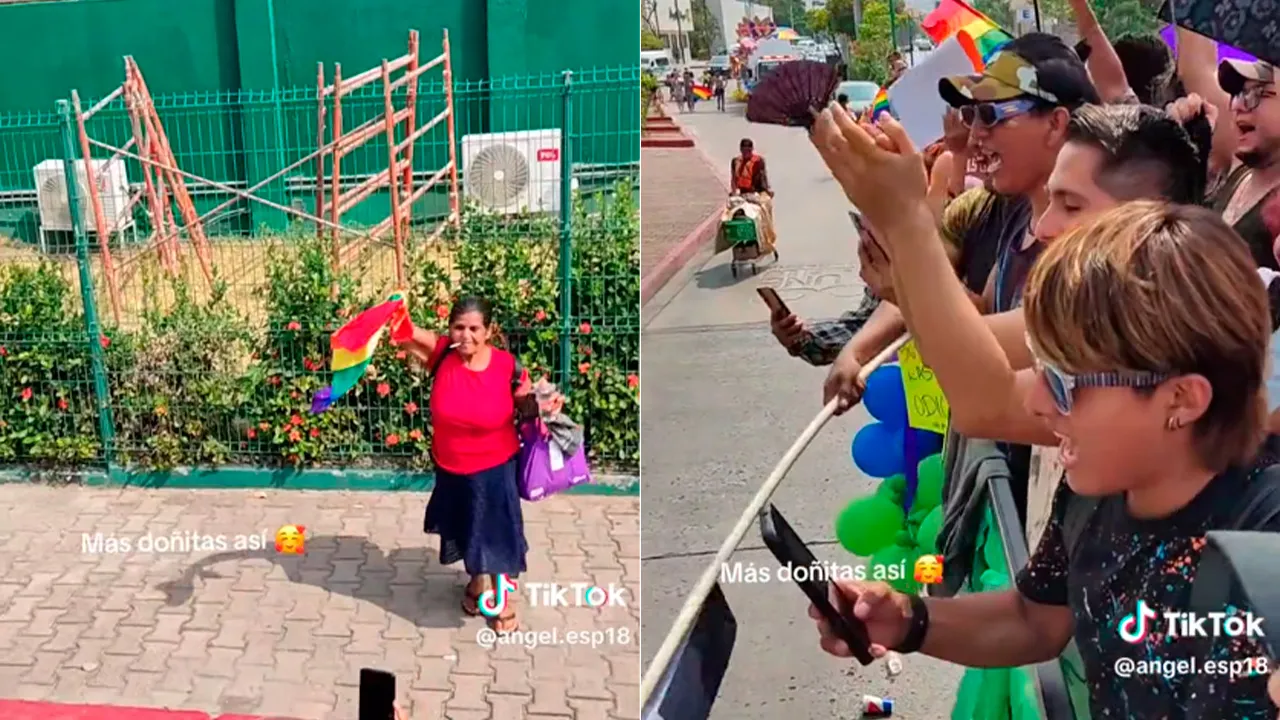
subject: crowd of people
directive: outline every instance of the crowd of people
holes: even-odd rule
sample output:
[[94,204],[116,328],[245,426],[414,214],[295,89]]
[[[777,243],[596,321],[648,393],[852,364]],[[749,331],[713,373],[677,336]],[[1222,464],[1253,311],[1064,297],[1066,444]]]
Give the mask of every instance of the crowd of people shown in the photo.
[[705,70],[699,79],[692,70],[686,69],[682,72],[672,69],[663,79],[663,85],[667,90],[667,98],[682,112],[695,112],[696,104],[700,99],[696,91],[700,88],[705,88],[710,91],[711,97],[715,101],[716,109],[722,112],[726,110],[726,96],[728,79],[724,73]]
[[[1177,58],[1157,39],[1110,44],[1085,0],[1071,0],[1083,40],[1075,49],[1050,34],[1030,33],[1008,43],[978,75],[947,78],[938,87],[950,109],[941,141],[918,151],[893,117],[858,118],[835,104],[819,116],[811,141],[854,207],[862,272],[870,294],[861,307],[833,321],[814,323],[781,312],[772,317],[773,334],[790,353],[816,365],[831,365],[822,396],[845,412],[861,398],[860,369],[901,334],[908,331],[949,401],[953,436],[997,441],[1032,551],[1012,590],[928,598],[903,594],[877,583],[840,583],[834,590],[869,628],[874,652],[920,652],[971,667],[1019,667],[1057,658],[1073,638],[1081,655],[1095,717],[1276,718],[1265,674],[1115,674],[1115,660],[1270,659],[1273,653],[1262,637],[1177,637],[1158,629],[1134,645],[1119,637],[1118,625],[1141,601],[1159,612],[1188,610],[1205,533],[1216,529],[1280,532],[1280,388],[1276,336],[1280,314],[1280,112],[1274,66],[1264,61],[1218,60],[1215,41],[1179,28]],[[849,649],[819,620],[822,647],[845,657]],[[1252,611],[1238,602],[1224,612]]]

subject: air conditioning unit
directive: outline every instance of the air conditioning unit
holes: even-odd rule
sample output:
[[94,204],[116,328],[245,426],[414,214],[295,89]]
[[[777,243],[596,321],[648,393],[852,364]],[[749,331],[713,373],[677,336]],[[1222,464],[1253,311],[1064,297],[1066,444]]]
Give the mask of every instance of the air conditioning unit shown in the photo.
[[[68,198],[63,160],[51,159],[39,163],[34,169],[41,232],[60,231],[68,232],[74,230],[68,206]],[[117,232],[131,227],[134,222],[131,214],[126,214],[129,204],[130,189],[124,162],[94,158],[93,163],[101,202],[109,232]],[[77,161],[78,203],[82,226],[86,232],[95,233],[97,229],[83,161]]]
[[511,214],[526,212],[559,214],[561,202],[562,134],[558,128],[515,132],[467,135],[462,138],[462,167],[465,194],[486,209],[496,213]]

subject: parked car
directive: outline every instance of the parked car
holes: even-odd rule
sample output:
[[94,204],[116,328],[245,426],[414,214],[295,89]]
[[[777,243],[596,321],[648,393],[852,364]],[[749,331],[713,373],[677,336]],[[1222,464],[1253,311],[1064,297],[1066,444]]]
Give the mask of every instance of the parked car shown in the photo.
[[844,94],[849,98],[849,109],[854,112],[862,112],[871,106],[880,88],[875,82],[854,80],[843,82],[837,87],[837,95]]
[[714,76],[729,76],[731,73],[731,64],[729,55],[718,55],[711,58],[708,65],[708,71]]

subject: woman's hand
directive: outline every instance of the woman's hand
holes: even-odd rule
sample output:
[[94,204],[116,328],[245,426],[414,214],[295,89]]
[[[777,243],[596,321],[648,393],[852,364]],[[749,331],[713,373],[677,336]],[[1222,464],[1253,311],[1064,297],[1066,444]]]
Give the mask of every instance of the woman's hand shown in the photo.
[[900,124],[889,115],[883,113],[877,125],[857,124],[841,107],[833,106],[820,113],[810,138],[812,142],[852,203],[869,219],[872,225],[886,230],[927,210],[928,181],[923,161]]
[[897,305],[893,282],[892,268],[888,256],[872,242],[865,238],[859,242],[858,255],[860,262],[860,276],[871,292],[881,299]]

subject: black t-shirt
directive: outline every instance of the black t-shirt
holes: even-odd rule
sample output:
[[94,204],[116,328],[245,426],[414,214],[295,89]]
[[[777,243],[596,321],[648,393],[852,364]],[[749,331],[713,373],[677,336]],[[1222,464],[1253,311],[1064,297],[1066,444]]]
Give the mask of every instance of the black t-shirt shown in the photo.
[[[1279,190],[1273,189],[1235,221],[1233,228],[1247,243],[1258,267],[1280,270],[1280,265],[1273,250],[1273,245],[1278,229],[1268,227],[1262,210]],[[1210,207],[1220,214],[1224,212],[1241,185],[1250,173],[1250,168],[1240,165],[1223,180],[1220,187],[1213,192],[1209,203]]]
[[[1254,480],[1252,472],[1228,472],[1217,477],[1187,506],[1170,517],[1150,521],[1129,516],[1123,494],[1098,500],[1069,555],[1063,526],[1068,504],[1074,497],[1065,481],[1058,488],[1050,520],[1033,557],[1018,575],[1016,585],[1024,597],[1036,603],[1070,607],[1075,617],[1074,637],[1083,660],[1094,718],[1217,720],[1275,719],[1277,711],[1266,697],[1267,674],[1233,678],[1223,674],[1132,673],[1128,678],[1115,670],[1120,657],[1143,663],[1194,659],[1202,669],[1206,660],[1240,660],[1268,654],[1262,643],[1253,639],[1173,638],[1166,635],[1163,615],[1151,622],[1147,636],[1136,644],[1126,643],[1117,633],[1121,619],[1133,613],[1140,599],[1159,613],[1191,609],[1191,591],[1207,530],[1232,528],[1244,484]],[[1280,526],[1240,528],[1264,531],[1280,531]],[[1260,460],[1255,471],[1266,464]]]

